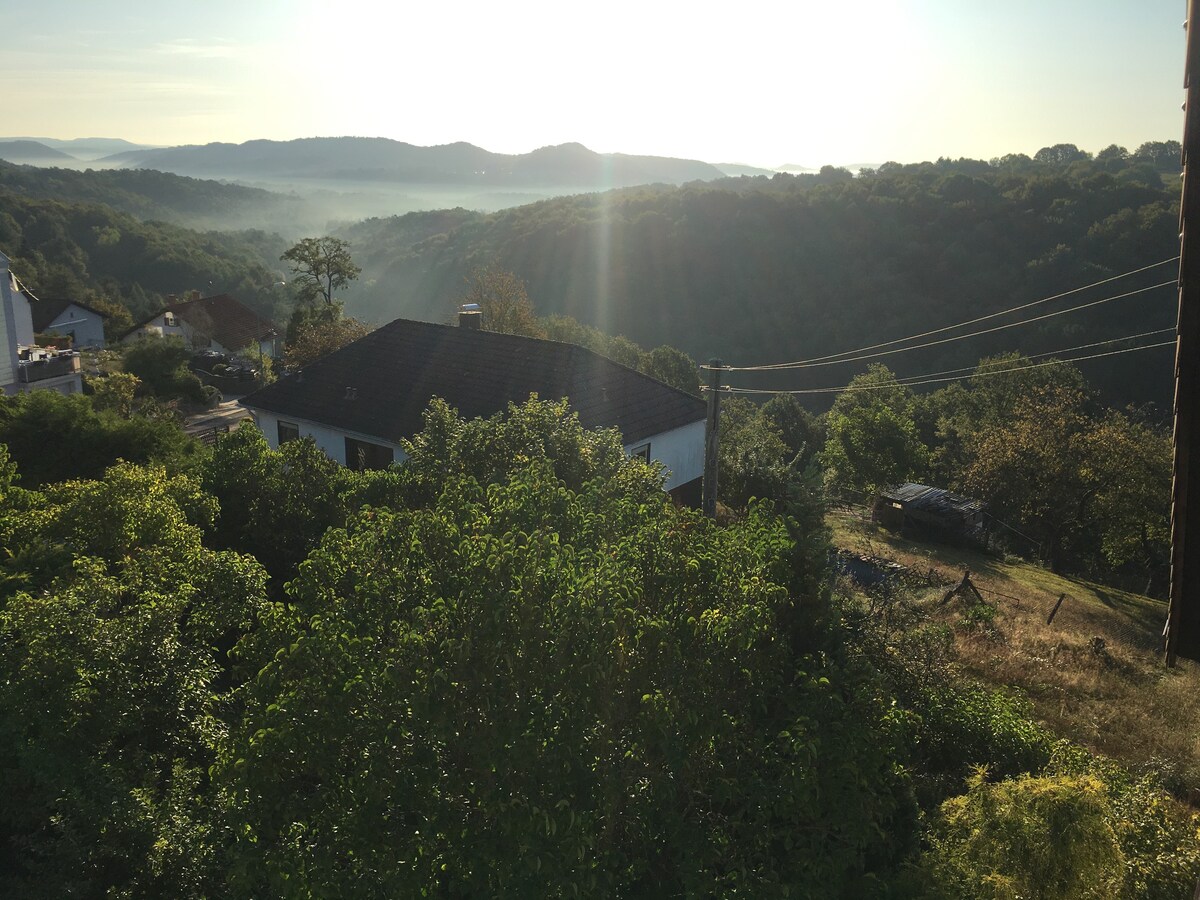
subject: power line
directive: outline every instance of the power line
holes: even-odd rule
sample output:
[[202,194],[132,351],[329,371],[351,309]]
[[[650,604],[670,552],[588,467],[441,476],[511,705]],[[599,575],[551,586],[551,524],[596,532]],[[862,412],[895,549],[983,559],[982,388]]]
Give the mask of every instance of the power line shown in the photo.
[[[1032,360],[1102,346],[1168,333],[1175,334],[1176,330],[1174,326],[1122,337],[1095,342],[1070,348],[1025,355],[1026,359]],[[932,375],[949,375],[960,372],[972,372],[979,366],[977,364],[925,375],[907,376],[897,378],[896,381],[901,384],[906,384],[913,380],[928,377]]]
[[913,335],[834,354],[786,363],[768,364],[750,367],[726,367],[733,371],[751,371],[794,367],[852,356],[869,351],[891,346],[911,340],[916,340],[1023,310],[1059,299],[1173,262],[1180,258],[1176,256],[1136,269],[1132,270],[1080,287],[1051,296],[965,321]]
[[1095,359],[1144,350],[1177,345],[1175,341],[1167,341],[1154,344],[1105,352],[1086,356],[1027,365],[947,377],[932,377],[943,373],[932,373],[930,377],[912,376],[923,380],[912,380],[902,383],[892,381],[885,384],[831,387],[793,390],[752,389],[727,387],[725,391],[730,393],[767,395],[790,394],[794,395],[854,392],[889,389],[898,386],[913,386],[940,382],[955,381],[1008,373]]
[[[777,371],[834,365],[867,360],[953,342],[1029,324],[1133,296],[1164,287],[1177,285],[1177,280],[1174,279],[1121,294],[1104,298],[1035,317],[964,334],[913,345],[840,359],[829,359],[751,367],[730,367],[726,371]],[[957,327],[970,323],[960,323]],[[904,338],[910,340],[915,338]]]

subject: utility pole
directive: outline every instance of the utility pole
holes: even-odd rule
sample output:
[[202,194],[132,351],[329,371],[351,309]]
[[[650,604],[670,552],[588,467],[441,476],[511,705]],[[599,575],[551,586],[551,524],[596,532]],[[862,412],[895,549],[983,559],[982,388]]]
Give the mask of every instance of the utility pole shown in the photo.
[[1182,145],[1183,181],[1180,227],[1181,246],[1174,412],[1174,468],[1172,490],[1170,604],[1164,636],[1167,666],[1174,666],[1178,655],[1200,660],[1200,468],[1190,455],[1193,448],[1200,450],[1200,0],[1188,0],[1187,43],[1184,86],[1186,90],[1184,135]]
[[705,435],[705,453],[703,479],[702,512],[706,517],[715,518],[716,512],[718,477],[718,457],[720,434],[720,405],[722,360],[714,358],[710,360],[707,366],[709,376],[707,388],[707,415]]

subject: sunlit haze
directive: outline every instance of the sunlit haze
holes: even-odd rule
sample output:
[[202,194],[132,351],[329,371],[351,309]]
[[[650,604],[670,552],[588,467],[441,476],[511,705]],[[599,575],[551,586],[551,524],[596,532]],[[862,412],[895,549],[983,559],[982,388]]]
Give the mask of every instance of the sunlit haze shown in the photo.
[[1014,0],[986,4],[961,0],[697,3],[380,3],[352,0],[333,2],[26,2],[0,1],[6,48],[0,63],[5,102],[3,134],[65,138],[99,135],[158,145],[333,135],[382,136],[424,145],[466,141],[502,153],[576,140],[595,150],[677,156],[769,166],[871,163],[965,156],[986,158],[1067,141],[1089,150],[1180,137],[1185,8],[1181,0]]

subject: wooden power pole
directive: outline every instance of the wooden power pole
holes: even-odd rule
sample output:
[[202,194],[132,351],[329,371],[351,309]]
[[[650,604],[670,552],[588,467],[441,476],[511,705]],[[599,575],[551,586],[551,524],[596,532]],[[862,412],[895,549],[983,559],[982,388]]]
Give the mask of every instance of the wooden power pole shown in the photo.
[[716,511],[718,480],[718,458],[720,435],[720,406],[722,361],[714,358],[710,360],[707,367],[709,375],[707,390],[707,415],[705,437],[705,451],[702,492],[702,511],[705,516],[715,519]]
[[1184,85],[1186,92],[1184,136],[1182,144],[1183,186],[1181,203],[1179,293],[1174,412],[1174,467],[1172,491],[1170,604],[1164,637],[1167,665],[1174,665],[1178,655],[1200,660],[1200,470],[1191,456],[1192,447],[1200,447],[1200,0],[1188,0],[1187,41]]

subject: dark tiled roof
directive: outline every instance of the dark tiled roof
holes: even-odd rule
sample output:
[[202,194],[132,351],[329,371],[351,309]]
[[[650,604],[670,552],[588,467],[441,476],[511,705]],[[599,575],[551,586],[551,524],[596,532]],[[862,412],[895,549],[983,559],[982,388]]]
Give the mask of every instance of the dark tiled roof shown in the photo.
[[208,335],[227,350],[238,351],[276,333],[274,325],[228,294],[221,294],[215,296],[172,302],[153,316],[137,324],[129,333],[136,331],[165,312],[172,312],[194,329]]
[[242,399],[243,405],[396,442],[421,431],[422,415],[432,397],[440,396],[467,418],[486,417],[505,409],[509,402],[523,402],[534,392],[544,399],[567,398],[586,428],[617,426],[628,444],[705,418],[705,402],[576,345],[407,320],[397,320],[317,362]]
[[35,333],[42,333],[72,304],[106,320],[109,315],[82,302],[66,299],[39,299],[30,304],[32,323]]

